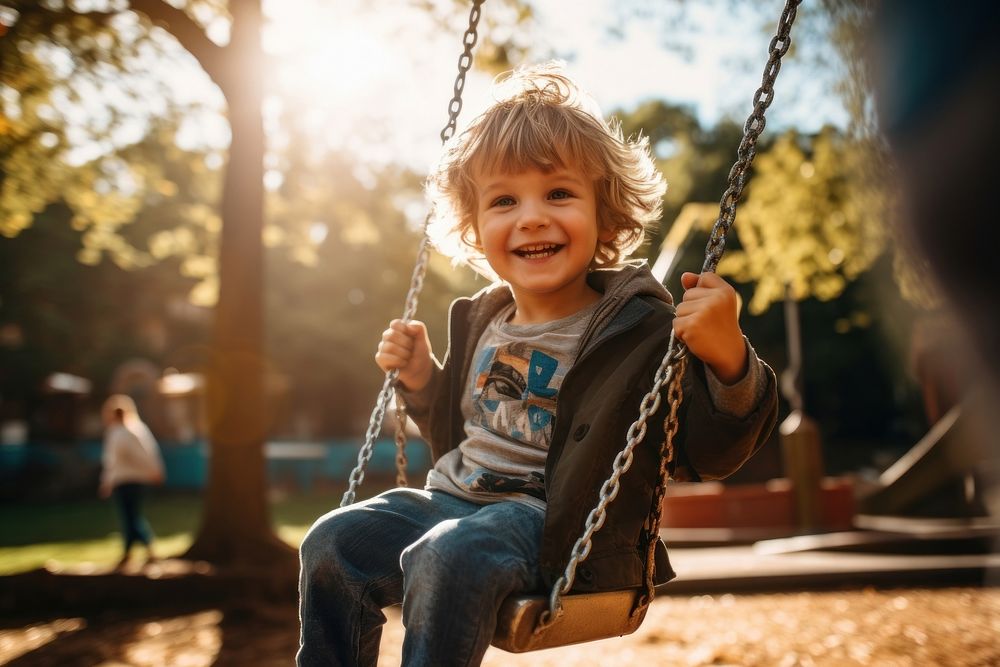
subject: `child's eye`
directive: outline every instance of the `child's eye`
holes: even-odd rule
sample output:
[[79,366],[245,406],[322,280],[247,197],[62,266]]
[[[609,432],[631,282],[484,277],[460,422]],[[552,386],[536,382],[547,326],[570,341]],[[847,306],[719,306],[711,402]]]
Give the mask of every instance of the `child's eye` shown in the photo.
[[496,198],[492,201],[491,206],[496,207],[505,207],[514,205],[515,201],[512,197],[504,195]]
[[572,197],[572,193],[567,190],[563,189],[556,189],[550,193],[549,197],[552,199],[566,199]]

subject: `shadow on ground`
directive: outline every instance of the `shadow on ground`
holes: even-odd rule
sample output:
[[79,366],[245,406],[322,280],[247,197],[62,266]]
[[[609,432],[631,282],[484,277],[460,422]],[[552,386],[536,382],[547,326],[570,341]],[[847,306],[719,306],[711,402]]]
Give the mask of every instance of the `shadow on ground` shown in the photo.
[[285,604],[248,609],[244,608],[216,609],[178,608],[153,612],[130,613],[123,610],[49,620],[31,619],[8,619],[0,632],[0,663],[13,667],[38,667],[44,665],[67,667],[91,667],[95,665],[121,665],[254,666],[289,665],[297,647],[298,623],[294,606]]

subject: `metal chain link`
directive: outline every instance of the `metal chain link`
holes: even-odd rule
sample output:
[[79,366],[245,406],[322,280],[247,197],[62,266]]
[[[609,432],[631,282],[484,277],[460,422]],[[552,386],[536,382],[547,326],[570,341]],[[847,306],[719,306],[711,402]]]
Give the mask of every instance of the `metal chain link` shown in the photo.
[[[394,370],[387,372],[370,417],[364,444],[359,452],[356,465],[350,474],[348,487],[339,506],[344,507],[354,503],[357,491],[364,479],[366,469],[373,453],[375,440],[382,427],[389,401],[394,392],[399,370]],[[470,12],[468,27],[463,36],[464,50],[458,61],[458,71],[454,86],[454,96],[448,104],[448,122],[440,135],[443,144],[452,137],[457,126],[457,119],[462,108],[462,93],[464,89],[466,76],[472,64],[472,49],[478,41],[477,27],[485,0],[473,0],[473,6]],[[431,214],[427,214],[423,224],[422,234],[408,292],[406,296],[402,321],[409,322],[416,313],[419,295],[422,289],[430,256],[430,244],[427,232]],[[405,468],[406,464],[405,451],[398,442],[403,429],[398,424],[405,424],[405,410],[401,411],[397,400],[397,484],[401,478],[406,486]]]
[[395,459],[397,472],[396,481],[397,487],[408,487],[408,482],[406,472],[408,462],[405,450],[406,442],[406,417],[405,404],[400,393],[396,391],[395,395],[396,403],[396,420],[395,435],[396,455]]
[[735,220],[736,207],[745,185],[756,151],[757,142],[766,125],[765,112],[774,99],[774,85],[781,66],[781,59],[787,52],[791,44],[790,33],[801,0],[787,0],[778,22],[776,33],[769,45],[769,56],[763,72],[762,83],[755,93],[753,99],[753,110],[745,122],[743,135],[737,151],[737,158],[728,175],[728,186],[720,201],[720,214],[713,226],[706,248],[702,272],[714,272],[725,250],[726,236]]
[[650,514],[647,520],[646,533],[646,555],[644,585],[645,591],[639,602],[633,610],[633,615],[639,615],[650,604],[655,596],[655,555],[662,515],[662,506],[667,484],[670,478],[670,467],[675,457],[674,439],[679,429],[678,411],[683,399],[683,390],[682,383],[688,360],[686,356],[679,360],[676,372],[667,389],[667,399],[670,406],[670,410],[664,421],[664,438],[659,454],[660,465],[657,486],[654,491]]
[[485,0],[473,0],[473,5],[470,12],[468,26],[463,36],[464,50],[458,60],[458,68],[459,72],[454,85],[454,95],[448,106],[449,119],[447,124],[440,134],[441,142],[445,143],[454,135],[457,125],[457,119],[463,105],[462,96],[464,90],[466,75],[473,63],[473,49],[478,40],[477,29],[481,14],[481,7]]
[[[664,383],[677,388],[676,393],[668,392],[670,411],[665,424],[665,453],[673,459],[673,439],[678,426],[676,415],[682,396],[680,386],[686,365],[687,347],[676,339],[672,330],[668,348],[654,378],[654,387],[641,400],[639,417],[628,429],[626,446],[616,455],[611,475],[602,486],[597,506],[592,510],[585,521],[583,534],[575,543],[563,575],[554,583],[549,600],[549,607],[540,616],[534,632],[537,636],[555,622],[562,612],[561,597],[573,587],[577,566],[590,555],[593,535],[605,524],[607,507],[618,495],[621,477],[632,464],[634,449],[646,434],[646,420],[660,405],[660,390]],[[769,57],[764,69],[761,87],[755,92],[753,100],[754,107],[744,126],[744,133],[737,152],[737,160],[729,173],[728,187],[720,203],[720,215],[713,227],[710,240],[706,248],[702,272],[714,272],[724,252],[726,236],[735,220],[736,208],[755,154],[756,143],[765,126],[765,112],[773,100],[775,80],[780,70],[781,59],[789,49],[791,27],[801,0],[786,0],[775,35],[769,46]],[[636,613],[651,602],[653,591],[649,583],[652,573],[648,570],[645,597],[632,613]],[[661,481],[654,493],[658,494],[661,504],[666,481],[663,476],[670,461],[661,461]],[[647,559],[654,557],[657,535],[651,537]],[[654,519],[658,528],[661,510],[653,507]]]

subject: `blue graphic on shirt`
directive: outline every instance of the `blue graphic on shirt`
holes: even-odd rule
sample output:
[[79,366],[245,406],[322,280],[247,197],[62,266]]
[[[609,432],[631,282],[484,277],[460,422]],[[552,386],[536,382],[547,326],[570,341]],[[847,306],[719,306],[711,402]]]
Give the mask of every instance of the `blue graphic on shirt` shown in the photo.
[[528,392],[541,397],[554,398],[557,394],[557,388],[548,386],[556,372],[558,368],[558,360],[534,349],[529,360]]
[[500,436],[545,448],[549,447],[558,391],[565,369],[561,373],[559,359],[529,347],[523,342],[484,347],[474,369],[472,395],[475,412],[474,421],[480,426]]

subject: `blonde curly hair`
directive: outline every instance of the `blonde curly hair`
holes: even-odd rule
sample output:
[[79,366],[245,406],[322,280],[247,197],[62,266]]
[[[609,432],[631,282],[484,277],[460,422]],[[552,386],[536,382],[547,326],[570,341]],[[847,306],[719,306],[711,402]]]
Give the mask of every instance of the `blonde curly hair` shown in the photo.
[[648,137],[624,138],[618,121],[604,119],[594,100],[563,73],[562,63],[553,62],[506,72],[493,83],[497,101],[445,146],[442,156],[427,180],[427,190],[434,209],[427,230],[432,242],[442,253],[481,269],[485,261],[477,241],[476,223],[477,175],[520,172],[534,168],[545,172],[570,167],[579,169],[594,181],[599,232],[610,232],[608,241],[599,241],[592,267],[612,267],[628,257],[644,240],[646,226],[659,220],[666,185],[651,158]]

